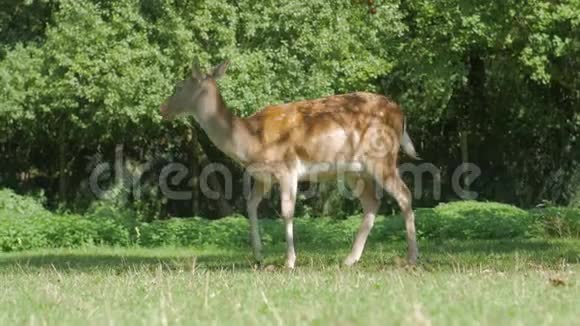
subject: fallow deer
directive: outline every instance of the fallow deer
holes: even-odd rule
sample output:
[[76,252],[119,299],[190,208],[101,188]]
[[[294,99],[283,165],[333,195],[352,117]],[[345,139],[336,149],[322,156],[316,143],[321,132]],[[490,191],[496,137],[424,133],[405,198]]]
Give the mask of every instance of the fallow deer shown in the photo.
[[369,233],[373,225],[380,201],[374,190],[377,183],[396,199],[405,219],[409,263],[414,264],[418,256],[414,217],[411,205],[411,194],[397,172],[397,159],[399,147],[412,158],[418,157],[406,129],[404,116],[398,104],[381,95],[361,92],[268,106],[246,118],[237,117],[227,108],[215,81],[225,74],[229,62],[218,65],[208,73],[202,72],[196,59],[190,76],[177,84],[175,92],[160,106],[160,113],[164,120],[191,114],[217,147],[248,170],[256,182],[247,200],[247,209],[249,217],[251,241],[255,258],[262,262],[262,248],[258,225],[257,209],[260,202],[276,182],[279,186],[281,195],[281,214],[284,220],[287,247],[286,264],[287,268],[294,268],[296,258],[293,236],[293,218],[298,185],[301,180],[318,181],[344,176],[346,183],[354,189],[363,209],[363,220],[355,238],[351,253],[344,259],[344,264],[351,266],[360,259]]

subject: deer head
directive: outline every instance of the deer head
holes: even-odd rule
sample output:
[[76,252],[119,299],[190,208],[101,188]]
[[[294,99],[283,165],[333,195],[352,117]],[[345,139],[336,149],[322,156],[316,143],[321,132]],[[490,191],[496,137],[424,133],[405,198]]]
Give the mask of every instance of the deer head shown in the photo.
[[180,116],[193,115],[198,121],[201,114],[211,114],[214,112],[202,112],[205,110],[210,110],[214,105],[207,105],[215,100],[215,96],[218,92],[217,87],[216,80],[224,76],[229,63],[226,61],[210,70],[209,72],[205,73],[200,69],[199,61],[195,58],[190,76],[176,84],[173,94],[167,98],[160,107],[160,114],[164,120],[170,120]]

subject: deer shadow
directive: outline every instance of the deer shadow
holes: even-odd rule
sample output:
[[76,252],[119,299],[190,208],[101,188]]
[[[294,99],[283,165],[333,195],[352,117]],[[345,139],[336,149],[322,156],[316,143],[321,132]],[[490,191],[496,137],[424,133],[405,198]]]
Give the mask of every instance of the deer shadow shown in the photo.
[[[249,248],[239,248],[235,250],[215,253],[185,248],[179,249],[177,254],[159,254],[153,249],[150,254],[142,249],[134,254],[129,250],[116,253],[106,248],[101,252],[97,249],[84,252],[66,251],[53,253],[46,251],[38,253],[8,254],[0,254],[0,273],[17,270],[28,271],[51,269],[61,272],[102,272],[125,273],[139,271],[178,271],[211,270],[243,271],[256,270],[268,265],[283,266],[284,248],[281,244],[265,249],[266,262],[259,266],[253,259]],[[442,267],[454,265],[458,262],[468,265],[478,266],[478,259],[490,264],[489,256],[500,260],[509,261],[518,255],[525,256],[528,262],[540,264],[556,264],[564,259],[567,263],[580,264],[579,244],[574,244],[546,241],[512,240],[488,241],[420,241],[422,263],[435,264]],[[343,247],[305,244],[297,246],[300,265],[322,269],[332,266],[338,266],[351,247]],[[392,261],[404,257],[406,245],[404,242],[379,243],[375,241],[366,248],[362,261],[365,266],[379,265],[383,266],[394,265]]]

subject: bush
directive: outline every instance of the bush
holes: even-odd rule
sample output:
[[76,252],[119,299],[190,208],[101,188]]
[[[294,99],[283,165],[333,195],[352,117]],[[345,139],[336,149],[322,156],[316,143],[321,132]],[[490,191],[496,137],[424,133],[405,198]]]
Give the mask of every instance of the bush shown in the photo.
[[479,239],[500,239],[524,237],[530,237],[529,231],[532,221],[529,214],[525,211],[516,207],[507,204],[471,201],[462,201],[443,204],[438,205],[434,210],[439,217],[442,223],[441,225],[434,224],[439,230],[433,230],[432,236],[438,238]]
[[[62,216],[48,214],[37,206],[33,206],[41,216],[34,216],[7,214],[8,210],[3,211],[4,216],[0,217],[0,250],[8,251],[47,247],[75,247],[99,244],[114,246],[140,245],[146,247],[169,246],[216,246],[226,248],[249,247],[249,224],[246,218],[239,216],[231,216],[213,222],[199,217],[174,219],[144,223],[128,215],[115,216],[104,211],[88,216],[66,215]],[[580,237],[580,209],[566,208],[548,208],[526,211],[504,204],[467,201],[442,204],[432,209],[420,208],[415,210],[418,237],[422,239],[499,239],[557,237]],[[295,218],[295,236],[297,243],[306,244],[313,246],[342,247],[350,246],[360,224],[361,216],[352,216],[342,220],[327,218]],[[371,241],[380,242],[405,239],[404,219],[399,215],[377,218],[374,229],[370,236]],[[260,225],[263,242],[267,245],[279,245],[285,242],[283,222],[279,219],[262,219]]]
[[22,196],[15,193],[10,189],[0,189],[0,218],[12,218],[47,216],[52,215],[49,211],[45,209],[41,202],[37,199],[29,196]]
[[139,231],[138,244],[149,247],[170,245],[175,246],[202,246],[207,245],[226,246],[235,246],[246,245],[248,241],[248,236],[249,224],[245,218],[232,216],[228,217],[212,222],[197,217],[186,219],[180,219],[176,218],[164,221],[155,221],[151,223],[144,223],[139,226]]
[[113,219],[92,219],[74,215],[66,215],[64,216],[48,216],[16,218],[0,217],[0,250],[5,251],[11,251],[31,249],[36,248],[77,247],[88,245],[95,245],[126,246],[130,244],[129,228],[121,220]]
[[[528,237],[532,235],[533,223],[528,212],[507,204],[469,201],[441,204],[433,209],[419,208],[415,210],[416,226],[417,234],[419,239],[506,239]],[[377,221],[376,225],[370,238],[378,239],[400,240],[405,239],[405,223],[401,215],[386,218],[384,222]]]
[[[439,237],[439,233],[438,232],[444,224],[444,220],[441,219],[434,209],[419,208],[415,210],[416,228],[417,235],[419,239],[431,239]],[[386,217],[384,222],[379,219],[376,223],[370,237],[377,240],[381,239],[390,240],[402,240],[406,239],[406,234],[404,218],[400,215],[393,215],[395,216]]]
[[46,237],[46,235],[43,230],[43,224],[41,223],[44,217],[16,219],[2,217],[0,220],[0,249],[3,251],[10,251],[23,250],[37,248],[49,247],[50,243]]
[[547,208],[535,209],[530,211],[531,216],[534,221],[534,227],[532,231],[536,237],[580,237],[580,208],[552,207]]

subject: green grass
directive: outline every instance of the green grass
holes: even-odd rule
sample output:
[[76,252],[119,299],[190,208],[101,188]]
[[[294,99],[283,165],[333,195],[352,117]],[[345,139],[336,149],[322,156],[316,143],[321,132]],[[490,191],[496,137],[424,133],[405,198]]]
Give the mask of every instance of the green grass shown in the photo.
[[337,324],[342,325],[363,324],[454,325],[477,324],[547,324],[570,325],[577,323],[580,306],[580,240],[536,240],[500,241],[428,241],[420,243],[422,262],[417,269],[409,269],[400,263],[405,247],[403,242],[384,244],[373,243],[366,251],[361,264],[349,269],[339,265],[349,248],[316,248],[298,243],[298,267],[294,272],[282,269],[283,246],[267,247],[267,268],[254,269],[247,247],[236,250],[181,248],[161,248],[157,249],[92,247],[77,249],[53,249],[0,254],[0,325],[34,324],[73,325],[85,323],[103,325],[147,324],[151,325],[204,324]]

